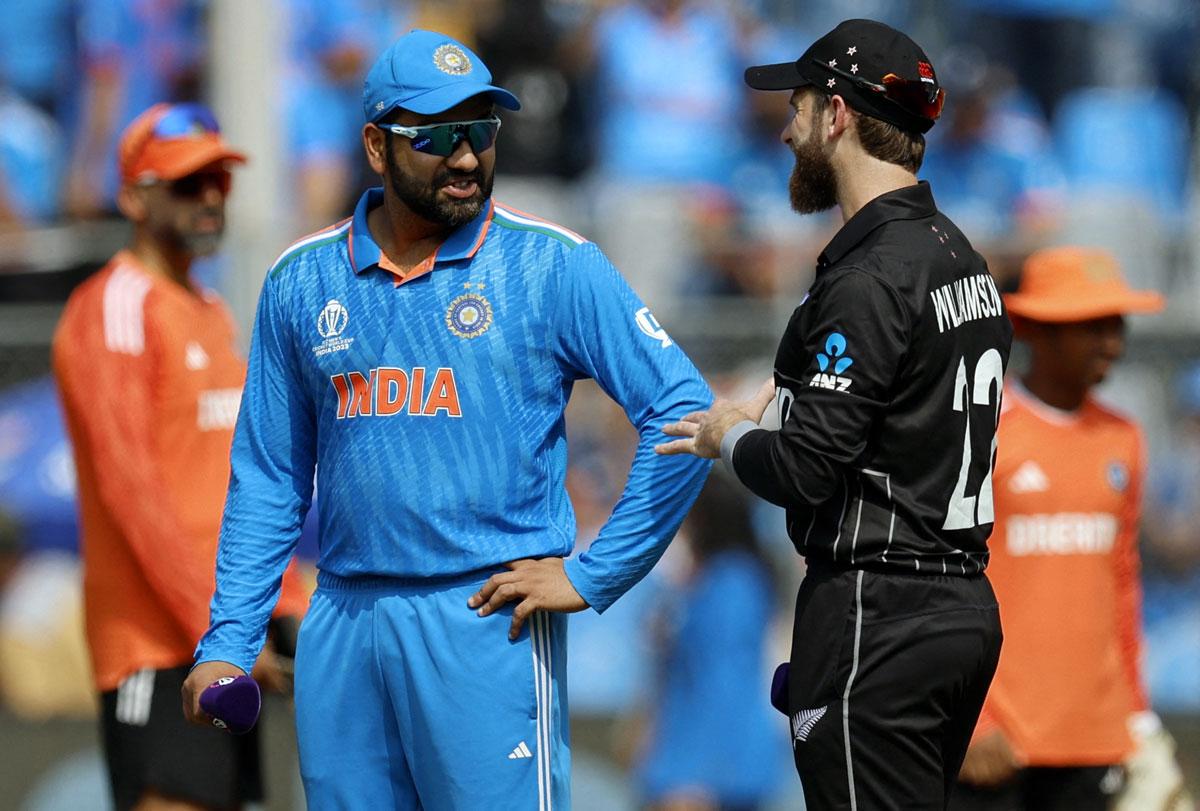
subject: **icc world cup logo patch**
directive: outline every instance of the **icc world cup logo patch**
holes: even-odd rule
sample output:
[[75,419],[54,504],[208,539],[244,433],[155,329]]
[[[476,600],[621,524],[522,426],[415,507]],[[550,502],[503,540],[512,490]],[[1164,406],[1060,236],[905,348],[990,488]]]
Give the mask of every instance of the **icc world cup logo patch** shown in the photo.
[[317,329],[322,338],[334,338],[340,335],[346,328],[348,321],[348,310],[335,299],[330,299],[320,313],[317,320]]
[[480,336],[489,329],[493,321],[493,309],[487,298],[478,293],[467,293],[458,297],[451,302],[445,316],[446,325],[453,334],[461,338],[471,339]]
[[452,44],[444,44],[436,49],[433,56],[433,60],[436,67],[443,72],[452,75],[464,75],[470,73],[472,68],[470,60],[466,53],[459,46]]

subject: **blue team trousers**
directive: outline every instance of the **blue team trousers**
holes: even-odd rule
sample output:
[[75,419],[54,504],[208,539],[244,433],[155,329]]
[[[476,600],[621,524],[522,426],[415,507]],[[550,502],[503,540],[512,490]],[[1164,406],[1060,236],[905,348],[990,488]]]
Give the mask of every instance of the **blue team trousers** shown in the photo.
[[499,810],[562,811],[569,809],[569,760],[566,688],[566,616],[537,611],[525,624],[517,641],[507,639],[513,605],[482,619],[466,603],[493,571],[434,580],[373,577],[344,578],[322,573],[299,634],[295,676],[296,722],[301,771],[309,809],[461,811]]

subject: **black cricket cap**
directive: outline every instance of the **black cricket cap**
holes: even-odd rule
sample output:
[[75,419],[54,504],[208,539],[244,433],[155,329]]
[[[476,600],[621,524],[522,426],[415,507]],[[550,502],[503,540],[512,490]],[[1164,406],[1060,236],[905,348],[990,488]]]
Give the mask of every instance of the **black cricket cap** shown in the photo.
[[865,19],[845,20],[811,45],[795,62],[753,66],[745,70],[745,81],[750,87],[760,90],[785,90],[812,86],[830,96],[841,95],[852,108],[908,131],[923,133],[930,129],[940,114],[944,96],[931,63],[922,49],[907,35],[883,23]]

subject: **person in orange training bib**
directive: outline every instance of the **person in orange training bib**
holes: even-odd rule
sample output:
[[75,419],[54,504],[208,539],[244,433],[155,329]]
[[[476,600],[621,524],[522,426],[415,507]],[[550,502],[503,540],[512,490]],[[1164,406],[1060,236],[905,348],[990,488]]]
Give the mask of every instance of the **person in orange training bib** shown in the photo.
[[[134,226],[130,244],[71,294],[53,342],[53,364],[72,442],[79,483],[86,629],[96,688],[101,695],[103,739],[116,809],[230,808],[261,797],[257,739],[253,735],[237,738],[188,724],[179,711],[179,696],[197,642],[208,625],[219,526],[230,469],[230,450],[246,364],[237,352],[234,319],[221,299],[190,279],[193,259],[215,252],[222,234],[232,166],[245,160],[223,140],[212,112],[196,104],[154,105],[131,123],[120,140],[118,161],[122,179],[117,205]],[[305,593],[292,568],[284,579],[284,592],[274,612],[284,626],[304,612]],[[268,687],[274,681],[265,659],[260,675]]]
[[1125,315],[1160,311],[1164,301],[1158,293],[1130,290],[1113,257],[1099,250],[1059,246],[1037,252],[1026,261],[1018,291],[1005,299],[1019,339],[1030,349],[1028,372],[1005,385],[994,483],[995,519],[989,573],[1000,604],[1005,646],[962,770],[952,809],[975,811],[1027,809],[1073,811],[1110,808],[1123,783],[1122,765],[1159,725],[1150,711],[1139,667],[1141,597],[1136,540],[1146,463],[1143,437],[1135,420],[1099,403],[1091,394],[1124,351]]

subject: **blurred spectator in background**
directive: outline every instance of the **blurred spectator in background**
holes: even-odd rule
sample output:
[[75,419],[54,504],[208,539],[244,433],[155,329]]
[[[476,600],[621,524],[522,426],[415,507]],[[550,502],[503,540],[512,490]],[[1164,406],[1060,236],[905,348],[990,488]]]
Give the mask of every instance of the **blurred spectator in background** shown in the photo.
[[1141,430],[1132,420],[1099,404],[1091,394],[1123,352],[1126,314],[1161,311],[1164,301],[1159,294],[1128,289],[1113,257],[1099,250],[1054,247],[1033,254],[1024,266],[1019,290],[1006,298],[1007,308],[1031,354],[1028,371],[1005,387],[993,482],[995,521],[988,572],[1000,606],[1005,638],[999,665],[960,774],[962,781],[949,806],[964,811],[1090,811],[1110,808],[1123,782],[1122,763],[1133,757],[1160,763],[1151,786],[1144,779],[1127,790],[1141,792],[1138,809],[1168,809],[1163,800],[1182,789],[1182,779],[1172,760],[1174,745],[1149,707],[1141,670],[1141,591],[1137,539],[1146,461]]
[[948,101],[942,126],[932,131],[926,159],[919,174],[935,188],[937,202],[970,237],[975,247],[988,258],[991,273],[1001,280],[1017,275],[1020,259],[1046,242],[1061,225],[1065,201],[1065,180],[1056,159],[1047,124],[1028,94],[1014,84],[1013,76],[999,64],[987,64],[978,49],[959,48],[948,51],[940,76],[946,77]]
[[285,76],[287,139],[296,186],[299,232],[308,232],[346,215],[359,191],[361,108],[361,87],[370,59],[407,28],[411,12],[409,3],[384,0],[282,0],[282,8],[290,24],[289,60]]
[[1200,38],[1200,4],[1192,0],[1117,0],[1119,13],[1105,33],[1110,37],[1114,35],[1129,38],[1140,54],[1128,65],[1108,65],[1121,69],[1149,67],[1151,71],[1145,80],[1170,92],[1187,105],[1193,127],[1200,102],[1200,49],[1196,46]]
[[777,722],[770,707],[766,641],[776,603],[771,574],[752,527],[748,499],[722,472],[713,471],[682,528],[691,560],[677,593],[660,602],[671,609],[658,618],[656,650],[661,652],[655,689],[650,698],[648,739],[638,774],[649,807],[658,811],[751,811],[763,807],[788,772],[783,724]]
[[78,0],[21,0],[5,4],[4,13],[0,18],[0,86],[4,86],[58,121],[59,125],[66,126],[75,112],[77,77],[76,17]]
[[75,503],[75,475],[54,382],[48,377],[6,390],[0,397],[0,691],[5,707],[22,718],[93,717],[95,697],[90,688],[88,655],[83,635]]
[[452,37],[472,47],[477,44],[481,19],[494,11],[495,7],[504,5],[506,0],[413,0],[412,5],[412,28],[437,31]]
[[1118,0],[957,0],[958,8],[947,9],[948,16],[957,22],[953,36],[955,40],[971,42],[982,47],[989,62],[1008,65],[1015,71],[1018,84],[1030,90],[1038,101],[1045,116],[1049,117],[1062,97],[1073,88],[1093,83],[1095,76],[1095,42],[1098,28],[1115,14]]
[[1200,362],[1192,361],[1179,371],[1174,382],[1175,406],[1177,423],[1170,442],[1162,455],[1156,459],[1148,496],[1152,509],[1147,510],[1145,522],[1145,559],[1148,575],[1169,579],[1184,578],[1200,573]]
[[1186,115],[1179,101],[1171,95],[1144,83],[1125,86],[1102,86],[1074,89],[1060,103],[1053,122],[1054,139],[1067,180],[1070,202],[1061,236],[1064,241],[1104,248],[1117,256],[1133,284],[1174,293],[1180,291],[1171,273],[1176,244],[1185,227],[1194,226],[1196,220],[1189,208],[1188,170],[1189,136]]
[[64,167],[64,139],[60,128],[53,118],[0,83],[0,230],[13,229],[54,220],[59,211],[59,196]]
[[900,30],[907,30],[916,27],[913,11],[914,5],[921,5],[910,0],[805,0],[802,4],[791,0],[741,0],[739,4],[754,8],[757,14],[767,19],[791,26],[804,26],[808,35],[791,43],[793,53],[797,43],[811,41],[813,35],[831,29],[846,19],[866,18],[882,22]]
[[684,290],[686,277],[694,270],[693,227],[689,220],[692,201],[705,187],[727,187],[743,146],[744,94],[736,19],[720,4],[689,0],[628,0],[603,8],[591,31],[590,50],[592,115],[596,141],[592,201],[598,240],[651,307],[662,307]]
[[120,180],[114,156],[118,134],[136,115],[156,102],[189,101],[199,98],[205,55],[204,0],[78,0],[78,34],[82,65],[76,68],[81,75],[80,112],[64,203],[68,213],[82,218],[113,212]]
[[1192,360],[1179,371],[1174,381],[1176,421],[1165,447],[1155,460],[1149,482],[1148,504],[1143,525],[1143,558],[1145,565],[1145,625],[1149,650],[1148,663],[1149,685],[1156,705],[1180,713],[1200,713],[1200,576],[1200,362]]
[[792,280],[780,272],[780,264],[773,255],[772,246],[764,234],[757,232],[751,219],[734,196],[716,192],[697,196],[687,210],[692,227],[696,252],[695,271],[687,295],[740,296],[768,300],[778,293],[782,282]]
[[[837,218],[830,214],[796,219],[786,190],[795,158],[781,140],[781,131],[787,126],[787,117],[780,114],[782,95],[750,91],[742,82],[743,146],[732,168],[730,184],[722,194],[709,194],[706,206],[697,209],[692,238],[700,246],[702,267],[713,278],[708,288],[689,282],[688,294],[741,295],[762,300],[776,297],[797,298],[810,285],[817,255],[837,229]],[[794,58],[795,43],[816,38],[793,27],[777,25],[764,18],[742,14],[742,48],[750,64],[778,63]]]
[[[214,253],[221,238],[232,166],[245,158],[224,142],[211,112],[200,106],[159,104],[137,117],[121,136],[118,160],[122,182],[117,204],[134,226],[130,244],[71,294],[54,339],[53,357],[79,478],[86,627],[114,801],[117,808],[230,808],[260,797],[257,735],[236,737],[187,724],[179,710],[179,694],[196,644],[208,624],[219,526],[230,469],[229,455],[246,364],[236,352],[236,329],[228,309],[216,294],[195,284],[189,274],[194,258]],[[293,629],[306,598],[293,569],[284,577],[284,591],[274,614]],[[281,677],[269,652],[254,673],[267,688],[280,687]]]
[[692,0],[634,0],[618,3],[604,10],[595,24],[593,39],[596,90],[597,170],[612,181],[640,183],[725,184],[741,143],[742,97],[736,21],[720,5]]
[[[661,564],[601,615],[584,611],[572,617],[567,643],[567,680],[571,688],[571,718],[617,718],[626,716],[634,704],[644,696],[649,679],[650,660],[649,641],[641,635],[648,615],[661,591]],[[585,553],[599,536],[619,497],[639,440],[620,408],[590,379],[575,384],[566,413],[569,460],[566,485],[576,520],[576,555]],[[621,749],[626,742],[605,740]]]
[[498,156],[497,171],[501,173],[569,178],[577,176],[585,167],[589,158],[588,122],[582,110],[576,55],[571,54],[571,46],[577,44],[553,14],[548,0],[510,0],[493,4],[492,13],[483,18],[478,35],[479,52],[491,67],[498,85],[511,88],[522,101],[521,114],[505,120],[505,150]]
[[57,551],[34,553],[20,544],[17,549],[0,549],[5,564],[13,562],[13,566],[0,565],[0,692],[6,709],[21,718],[40,721],[56,718],[94,718],[96,696],[90,688],[88,654],[82,630],[82,604],[79,586],[79,562],[73,554]]

